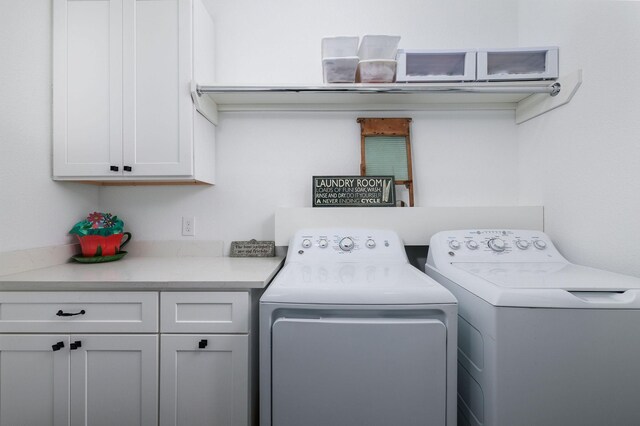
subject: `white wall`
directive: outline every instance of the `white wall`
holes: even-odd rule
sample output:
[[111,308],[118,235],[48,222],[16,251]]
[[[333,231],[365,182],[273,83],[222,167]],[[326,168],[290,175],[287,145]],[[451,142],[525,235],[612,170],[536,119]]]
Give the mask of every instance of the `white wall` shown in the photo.
[[538,43],[560,45],[560,73],[566,73],[582,67],[584,83],[570,104],[518,126],[520,185],[520,202],[524,204],[541,204],[545,206],[545,229],[567,257],[574,262],[640,276],[640,247],[637,242],[640,235],[640,82],[638,75],[640,68],[640,2],[531,1],[520,1],[519,37],[522,44]]
[[0,252],[35,247],[63,244],[71,240],[67,233],[74,223],[98,206],[98,189],[84,185],[55,183],[51,179],[51,8],[51,0],[39,0],[21,1],[0,1],[0,220]]
[[217,29],[216,56],[218,83],[300,83],[313,84],[322,82],[320,46],[322,37],[336,35],[391,34],[402,36],[400,46],[404,48],[464,48],[513,46],[517,39],[517,2],[510,0],[348,0],[303,1],[299,0],[203,0],[212,12]]
[[[384,116],[390,114],[326,113],[274,113],[222,113],[217,131],[217,183],[215,187],[101,188],[101,208],[117,212],[140,239],[181,239],[181,215],[196,216],[196,239],[223,239],[227,244],[234,239],[274,239],[274,213],[277,206],[311,206],[311,179],[313,175],[359,174],[360,153],[358,116]],[[303,2],[296,0],[252,1],[205,0],[213,13],[216,24],[216,58],[218,83],[321,83],[320,39],[328,35],[398,34],[402,36],[401,47],[441,48],[514,45],[517,35],[517,3],[510,1],[449,1],[399,0],[391,3],[381,0]],[[517,203],[517,145],[513,111],[466,111],[462,112],[426,112],[391,114],[411,117],[416,205],[512,205]],[[486,168],[487,162],[498,167]]]
[[[227,242],[252,238],[274,240],[274,211],[279,206],[311,206],[311,180],[314,175],[359,174],[360,146],[357,113],[324,113],[319,116],[313,113],[229,113],[222,114],[217,136],[217,184],[213,187],[106,187],[101,189],[101,206],[126,220],[128,226],[140,239],[181,239],[181,216],[187,215],[196,217],[196,239],[221,239]],[[412,114],[414,135],[412,141],[416,186],[416,205],[513,205],[517,203],[515,129],[512,112],[421,112]],[[501,165],[497,170],[486,170],[486,163]]]

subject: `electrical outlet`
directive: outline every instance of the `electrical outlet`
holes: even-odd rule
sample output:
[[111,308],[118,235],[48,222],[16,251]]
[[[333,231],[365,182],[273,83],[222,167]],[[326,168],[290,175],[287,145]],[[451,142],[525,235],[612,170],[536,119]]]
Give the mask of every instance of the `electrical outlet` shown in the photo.
[[195,218],[193,217],[182,217],[182,235],[185,236],[195,236]]

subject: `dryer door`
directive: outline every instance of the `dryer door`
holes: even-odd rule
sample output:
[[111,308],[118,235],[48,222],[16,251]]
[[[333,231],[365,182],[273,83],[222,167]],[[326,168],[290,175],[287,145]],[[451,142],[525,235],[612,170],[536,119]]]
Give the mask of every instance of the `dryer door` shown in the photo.
[[444,425],[446,406],[446,326],[436,319],[371,318],[324,318],[312,319],[280,318],[272,326],[272,426],[351,426],[358,425],[377,426],[400,425],[407,426]]

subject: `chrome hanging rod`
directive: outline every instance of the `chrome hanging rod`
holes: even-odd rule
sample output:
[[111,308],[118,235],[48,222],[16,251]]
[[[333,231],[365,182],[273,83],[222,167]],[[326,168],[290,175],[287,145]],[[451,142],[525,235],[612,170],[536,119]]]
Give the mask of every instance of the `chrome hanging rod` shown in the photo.
[[210,93],[340,93],[363,94],[379,93],[402,94],[447,93],[522,93],[526,94],[543,93],[555,96],[560,92],[561,88],[560,82],[545,86],[520,86],[496,85],[485,87],[478,85],[432,85],[400,84],[385,84],[372,86],[367,84],[332,85],[322,86],[202,86],[198,85],[196,90],[199,95]]

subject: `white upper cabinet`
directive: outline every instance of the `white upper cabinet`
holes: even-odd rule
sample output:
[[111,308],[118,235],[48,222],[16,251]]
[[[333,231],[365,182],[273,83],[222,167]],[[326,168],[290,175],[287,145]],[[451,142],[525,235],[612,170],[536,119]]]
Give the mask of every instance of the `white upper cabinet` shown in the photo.
[[[111,182],[131,181],[192,182],[214,183],[214,168],[215,134],[213,125],[196,112],[191,100],[190,85],[196,74],[213,80],[213,21],[200,0],[54,0],[54,49],[53,56],[54,108],[53,123],[54,179]],[[208,56],[207,60],[196,58],[201,54]]]

